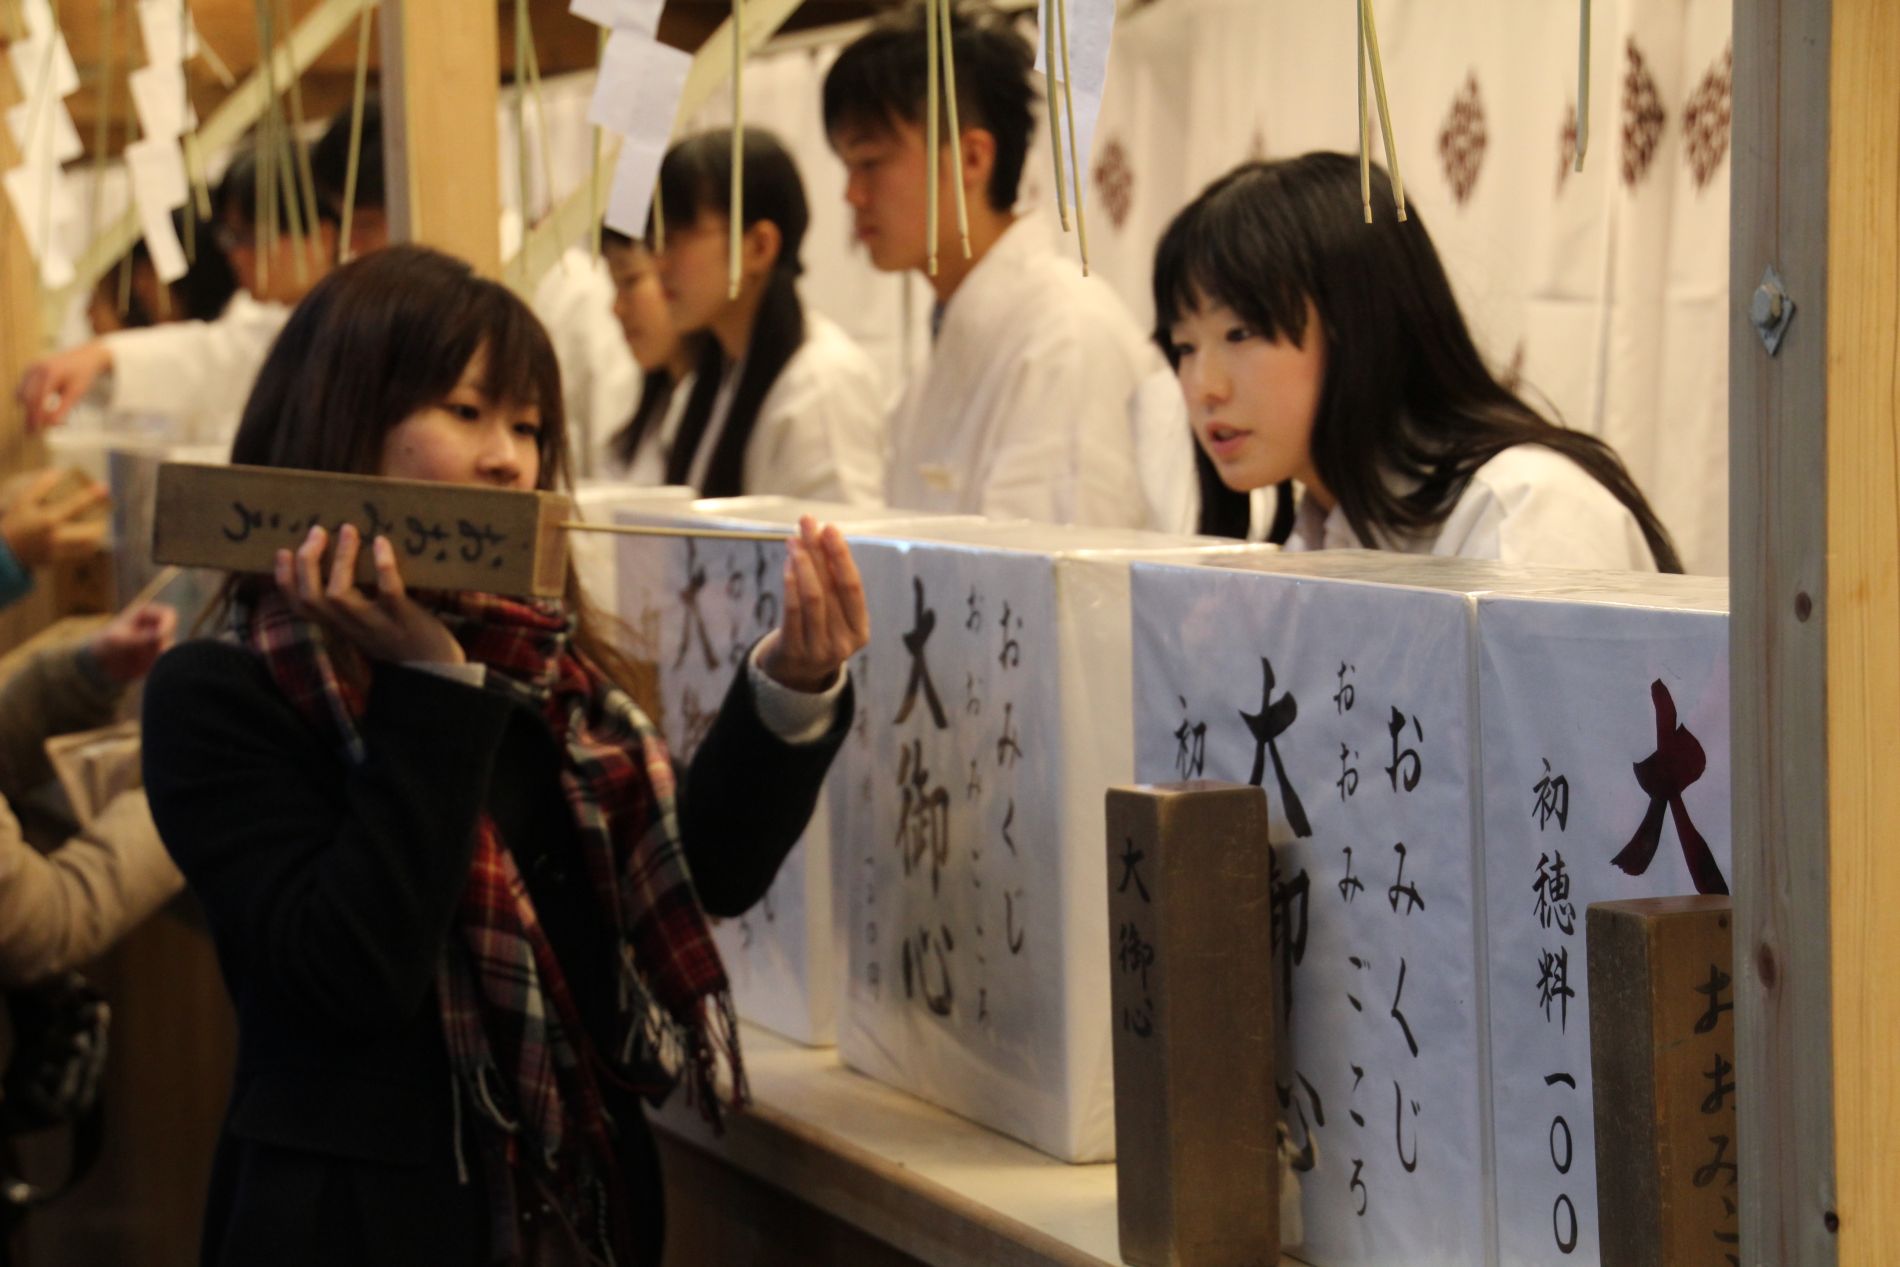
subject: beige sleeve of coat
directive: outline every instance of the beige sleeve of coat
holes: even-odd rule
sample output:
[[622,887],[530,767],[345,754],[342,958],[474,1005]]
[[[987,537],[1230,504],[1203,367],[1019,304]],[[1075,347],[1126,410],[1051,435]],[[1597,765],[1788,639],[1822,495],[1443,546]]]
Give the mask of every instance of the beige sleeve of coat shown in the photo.
[[0,799],[0,985],[14,987],[91,961],[181,890],[184,881],[164,849],[142,791],[129,791],[115,798],[92,824],[51,853],[43,856],[23,840],[18,823],[4,801]]
[[18,797],[54,776],[43,747],[47,737],[93,729],[109,721],[121,689],[82,667],[88,654],[85,644],[52,648],[35,655],[0,687],[0,798]]

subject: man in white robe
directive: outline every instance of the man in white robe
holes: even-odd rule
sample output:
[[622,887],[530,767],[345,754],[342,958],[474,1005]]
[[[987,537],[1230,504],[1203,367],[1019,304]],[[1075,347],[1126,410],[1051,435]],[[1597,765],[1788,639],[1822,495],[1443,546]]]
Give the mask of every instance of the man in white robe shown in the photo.
[[[1160,360],[1107,284],[1081,276],[1078,262],[1060,255],[1039,219],[1013,212],[1033,121],[1033,59],[1027,42],[999,21],[960,13],[953,19],[960,134],[940,148],[937,272],[928,272],[925,113],[926,38],[919,8],[879,25],[844,50],[828,73],[824,90],[825,128],[847,171],[846,201],[853,209],[856,233],[879,270],[923,272],[937,297],[931,358],[909,381],[892,415],[886,485],[889,504],[908,509],[1100,525],[1141,526],[1147,519],[1128,407],[1136,385]],[[955,185],[964,189],[969,225],[969,259],[959,240]]]
[[[265,262],[252,218],[255,201],[254,164],[249,153],[239,154],[219,186],[213,237],[229,257],[241,285],[217,320],[179,322],[107,334],[51,355],[29,367],[16,390],[32,430],[61,423],[75,405],[97,386],[100,404],[109,419],[140,417],[166,419],[172,441],[185,444],[224,443],[234,434],[257,374],[295,304],[334,267],[349,154],[350,111],[339,111],[310,153],[321,222],[299,270],[287,231],[281,225],[274,250]],[[592,259],[571,250],[537,289],[533,307],[549,331],[563,374],[565,402],[581,477],[590,476],[594,440],[625,424],[637,395],[638,379],[613,320],[611,285]],[[388,244],[380,107],[373,96],[365,104],[350,234],[352,258]]]
[[[302,237],[302,260],[285,222],[267,245],[254,222],[258,173],[254,151],[240,152],[219,182],[210,237],[229,259],[240,286],[216,320],[178,322],[110,333],[44,358],[28,368],[16,392],[33,430],[57,425],[97,385],[109,417],[160,417],[170,421],[177,442],[217,443],[232,435],[261,365],[294,306],[335,265],[349,143],[350,113],[340,112],[310,153],[319,216],[315,231]],[[384,246],[389,238],[384,207],[380,114],[371,101],[366,107],[350,237],[353,256]]]

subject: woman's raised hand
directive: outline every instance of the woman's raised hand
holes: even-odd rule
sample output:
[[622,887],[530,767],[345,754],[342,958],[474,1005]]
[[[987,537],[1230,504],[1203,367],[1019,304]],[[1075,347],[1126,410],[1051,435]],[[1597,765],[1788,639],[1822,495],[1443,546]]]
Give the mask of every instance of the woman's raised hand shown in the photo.
[[447,628],[434,614],[408,597],[398,570],[394,548],[386,537],[378,536],[371,545],[378,585],[373,595],[363,593],[356,585],[355,570],[361,545],[360,532],[347,523],[336,532],[336,546],[327,583],[322,574],[322,558],[330,537],[321,526],[314,526],[296,552],[281,548],[276,555],[276,580],[292,610],[301,617],[318,622],[357,646],[370,659],[395,663],[464,663],[464,651]]
[[92,636],[89,646],[96,663],[111,680],[120,684],[128,684],[145,675],[161,654],[173,644],[178,622],[177,611],[164,603],[148,602],[125,608]]
[[790,541],[783,577],[784,599],[780,626],[765,636],[758,653],[758,666],[775,681],[792,689],[816,694],[830,687],[847,660],[869,642],[870,624],[861,578],[842,534],[834,524],[819,528],[812,516],[800,520],[799,534]]

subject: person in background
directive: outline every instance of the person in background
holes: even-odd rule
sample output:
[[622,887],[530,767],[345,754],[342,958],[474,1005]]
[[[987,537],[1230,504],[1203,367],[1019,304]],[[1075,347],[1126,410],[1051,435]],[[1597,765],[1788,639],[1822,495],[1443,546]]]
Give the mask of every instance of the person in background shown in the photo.
[[1350,154],[1314,153],[1288,160],[1248,163],[1213,183],[1174,219],[1158,244],[1153,274],[1157,324],[1177,374],[1197,445],[1200,529],[1216,535],[1246,535],[1250,492],[1294,480],[1301,491],[1286,543],[1288,549],[1366,548],[1524,563],[1641,571],[1682,571],[1670,537],[1614,451],[1598,439],[1548,421],[1497,381],[1478,353],[1423,222],[1396,220],[1391,185],[1382,169],[1372,172],[1375,224],[1363,220],[1360,164]]
[[[275,235],[264,235],[256,221],[258,160],[253,150],[240,151],[219,181],[210,236],[238,276],[239,287],[217,317],[110,333],[42,359],[26,369],[16,393],[33,431],[56,425],[103,379],[109,415],[159,415],[173,420],[186,439],[229,435],[268,349],[288,318],[289,308],[334,267],[337,257],[341,193],[346,178],[351,112],[346,109],[334,118],[310,153],[318,214],[316,232],[304,236],[301,254],[291,234],[287,199],[280,201]],[[380,112],[367,107],[351,233],[353,255],[379,248],[388,238],[382,203]]]
[[[736,1016],[707,915],[737,915],[761,898],[806,824],[854,714],[847,661],[870,637],[863,587],[842,535],[806,519],[786,547],[782,620],[746,653],[707,737],[677,777],[661,742],[626,690],[636,676],[569,565],[564,598],[530,603],[482,593],[408,591],[391,540],[319,525],[266,576],[234,577],[223,595],[224,637],[187,641],[160,660],[145,691],[145,785],[165,842],[204,908],[241,1031],[231,1102],[209,1187],[202,1261],[220,1267],[487,1267],[491,1264],[660,1263],[664,1212],[658,1157],[642,1105],[676,1092],[716,1119],[721,1064],[735,1100],[745,1094]],[[438,251],[397,245],[338,268],[298,307],[260,374],[232,450],[233,462],[497,489],[550,490],[565,484],[567,438],[558,366],[544,329],[514,293]],[[358,553],[370,555],[376,581],[356,586]]]
[[108,499],[105,487],[89,482],[79,490],[63,491],[60,486],[68,480],[68,472],[46,469],[18,479],[9,494],[0,494],[0,608],[13,603],[32,588],[34,570],[54,561],[87,557],[99,551],[108,528],[104,520],[86,517]]
[[184,882],[163,847],[142,790],[121,791],[72,836],[44,855],[29,842],[13,810],[53,779],[44,743],[50,737],[89,730],[109,722],[125,687],[144,675],[172,640],[178,622],[174,610],[161,604],[145,604],[122,612],[81,645],[40,651],[0,686],[0,984],[9,988],[33,983],[90,962],[180,891]]
[[[184,275],[166,287],[160,284],[146,244],[141,237],[122,260],[104,273],[95,285],[87,305],[87,320],[95,335],[186,320],[213,321],[225,310],[238,286],[237,275],[208,232],[195,238],[196,249]],[[187,231],[183,210],[173,212],[174,229],[183,238]]]
[[637,486],[664,484],[666,455],[676,435],[680,418],[692,394],[694,367],[701,354],[697,344],[704,336],[681,338],[675,330],[653,256],[646,243],[603,226],[601,249],[614,286],[613,312],[627,348],[641,373],[640,391],[630,419],[606,440],[605,471]]
[[698,336],[693,385],[666,454],[665,483],[690,485],[706,496],[767,493],[807,499],[877,504],[883,495],[884,408],[876,367],[838,326],[803,305],[796,286],[809,209],[795,164],[778,139],[759,128],[744,131],[743,213],[737,297],[729,292],[732,145],[729,131],[707,131],[674,144],[662,161],[659,177],[660,203],[667,218],[664,248],[656,253],[657,271],[673,326],[680,336]]
[[[956,11],[952,27],[961,136],[945,133],[939,155],[925,153],[926,37],[923,6],[914,5],[875,26],[838,55],[823,84],[823,124],[848,173],[845,197],[854,214],[856,234],[880,271],[922,273],[936,295],[931,356],[906,386],[891,419],[887,501],[900,508],[1103,525],[1141,526],[1145,517],[1128,404],[1140,377],[1160,362],[1110,289],[1058,253],[1042,218],[1015,210],[1033,123],[1032,54],[1026,41],[992,15]],[[939,167],[937,274],[928,276],[926,177],[931,162]],[[971,257],[965,260],[958,238],[955,189],[961,183],[968,209]]]
[[622,425],[635,406],[641,384],[641,373],[614,316],[614,286],[603,237],[602,260],[575,246],[566,250],[536,285],[532,301],[533,311],[547,329],[561,365],[565,410],[571,435],[570,450],[577,478],[600,480],[616,477],[606,436]]

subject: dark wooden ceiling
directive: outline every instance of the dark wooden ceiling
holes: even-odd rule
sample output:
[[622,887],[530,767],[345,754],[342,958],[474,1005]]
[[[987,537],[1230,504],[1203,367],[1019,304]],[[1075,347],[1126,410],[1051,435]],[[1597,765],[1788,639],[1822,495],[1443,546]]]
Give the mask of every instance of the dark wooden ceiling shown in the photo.
[[[66,100],[90,158],[103,104],[106,108],[106,148],[116,154],[128,139],[131,107],[124,76],[143,62],[133,0],[53,0],[80,73],[81,88]],[[568,13],[569,0],[528,0],[541,74],[548,76],[591,68],[596,62],[597,27]],[[242,79],[258,62],[257,0],[188,0],[201,33],[234,75]],[[352,28],[319,58],[300,82],[306,118],[322,119],[347,105],[353,86],[356,39]],[[659,38],[677,47],[694,50],[730,12],[729,0],[666,0]],[[893,4],[896,0],[804,0],[785,30],[807,29],[860,19]],[[227,90],[201,57],[186,63],[188,85],[201,116],[214,109]],[[510,80],[514,61],[514,0],[500,0],[495,11],[501,35],[500,73]],[[294,18],[302,18],[319,0],[288,0]],[[376,41],[372,41],[371,80],[377,71]],[[0,44],[4,44],[6,27],[0,23]],[[110,25],[106,21],[108,6],[114,11]]]

